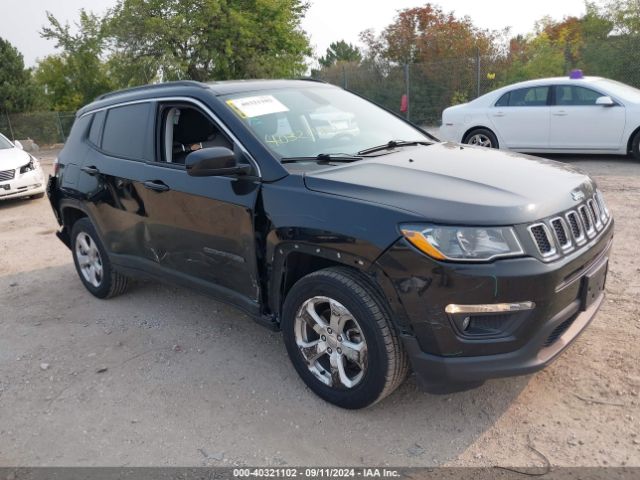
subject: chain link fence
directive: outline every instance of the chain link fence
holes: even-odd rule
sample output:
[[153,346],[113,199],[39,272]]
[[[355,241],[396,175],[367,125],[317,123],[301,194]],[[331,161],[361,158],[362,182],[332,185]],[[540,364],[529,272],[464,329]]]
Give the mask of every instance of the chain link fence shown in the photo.
[[442,111],[449,106],[467,102],[495,89],[520,81],[543,77],[568,75],[573,68],[580,68],[588,75],[610,78],[640,88],[640,37],[628,36],[587,44],[583,50],[579,62],[562,56],[554,58],[556,64],[551,66],[535,59],[527,64],[506,56],[487,57],[483,56],[473,56],[405,65],[390,64],[385,62],[365,61],[361,64],[343,63],[314,72],[313,77],[345,88],[363,96],[397,113],[401,113],[418,125],[433,126],[440,124]]
[[0,132],[12,140],[31,140],[40,146],[64,143],[68,136],[75,118],[75,112],[42,112],[12,113],[0,112]]
[[413,123],[424,125],[435,125],[439,124],[442,111],[449,106],[466,102],[505,84],[505,80],[500,74],[500,60],[477,57],[450,59],[435,62],[401,65],[367,62],[360,64],[341,64],[314,72],[313,77],[319,80],[338,85],[373,101],[392,111],[405,114]]

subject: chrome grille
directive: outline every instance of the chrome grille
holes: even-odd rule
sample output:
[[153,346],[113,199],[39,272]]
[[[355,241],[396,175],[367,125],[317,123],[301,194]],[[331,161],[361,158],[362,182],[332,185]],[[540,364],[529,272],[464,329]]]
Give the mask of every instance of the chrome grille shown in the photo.
[[593,196],[585,201],[575,209],[569,210],[561,215],[527,226],[530,234],[541,256],[545,259],[551,260],[557,258],[559,254],[565,254],[586,243],[587,238],[592,239],[605,229],[611,217],[601,193],[597,191]]
[[555,254],[555,249],[552,244],[548,229],[546,225],[542,223],[538,223],[540,224],[535,224],[529,227],[529,231],[530,231],[538,248],[539,252],[544,256],[550,256]]
[[607,207],[603,197],[600,191],[597,191],[595,197],[598,204],[600,208],[602,221],[606,224],[607,221],[610,215],[610,213]]
[[592,199],[590,199],[587,203],[589,207],[590,211],[590,213],[592,213],[595,224],[596,229],[599,231],[603,228],[603,225],[600,214],[600,209],[596,202]]
[[586,234],[590,238],[595,236],[595,229],[592,220],[591,213],[587,209],[587,205],[581,205],[578,209]]
[[563,250],[567,250],[572,247],[572,242],[570,236],[569,230],[566,226],[565,221],[561,217],[557,217],[553,219],[552,218],[551,223],[556,239],[559,245]]
[[581,243],[584,239],[584,234],[581,223],[579,219],[578,215],[575,211],[571,211],[565,215],[567,219],[571,228],[572,235],[576,243]]
[[11,169],[13,170],[10,170],[0,171],[0,182],[1,182],[14,179],[15,175],[15,170]]

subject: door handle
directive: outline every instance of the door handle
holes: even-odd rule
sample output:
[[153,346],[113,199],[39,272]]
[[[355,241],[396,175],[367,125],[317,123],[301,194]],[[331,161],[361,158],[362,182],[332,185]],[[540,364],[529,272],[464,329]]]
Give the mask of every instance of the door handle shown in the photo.
[[552,114],[555,116],[566,116],[569,114],[565,111],[561,110],[562,111],[553,112]]
[[153,181],[145,181],[143,184],[144,187],[148,189],[160,192],[162,192],[170,190],[170,187],[161,181],[159,180],[155,180]]
[[498,112],[494,114],[494,117],[504,117],[506,114],[503,112]]
[[98,168],[94,166],[84,166],[86,167],[81,167],[81,170],[89,175],[93,176],[99,174],[100,172]]

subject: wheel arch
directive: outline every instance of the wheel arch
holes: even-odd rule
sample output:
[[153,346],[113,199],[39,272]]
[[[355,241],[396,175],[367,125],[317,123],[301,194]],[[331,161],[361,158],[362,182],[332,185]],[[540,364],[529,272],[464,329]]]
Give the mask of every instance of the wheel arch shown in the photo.
[[71,231],[75,223],[82,218],[89,218],[89,215],[80,207],[74,204],[69,204],[65,202],[61,204],[59,209],[60,215],[60,222],[62,227],[61,231],[56,231],[56,236],[69,248],[71,248]]
[[640,133],[640,126],[638,126],[630,135],[627,142],[627,153],[631,153],[632,151],[633,142],[636,135]]
[[61,214],[63,226],[70,232],[74,225],[76,221],[82,218],[88,217],[87,213],[83,210],[75,206],[63,206],[61,209]]
[[347,252],[321,246],[292,242],[284,242],[275,248],[268,288],[269,296],[269,308],[279,319],[284,300],[291,287],[299,280],[310,273],[327,268],[341,266],[366,273],[371,263],[365,259]]

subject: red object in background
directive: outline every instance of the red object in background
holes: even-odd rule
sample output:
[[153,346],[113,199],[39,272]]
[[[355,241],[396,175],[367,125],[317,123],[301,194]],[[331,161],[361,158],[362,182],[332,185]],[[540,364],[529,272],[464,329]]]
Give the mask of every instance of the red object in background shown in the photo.
[[405,94],[403,94],[401,100],[401,105],[400,110],[402,113],[406,113],[408,110],[408,96]]

